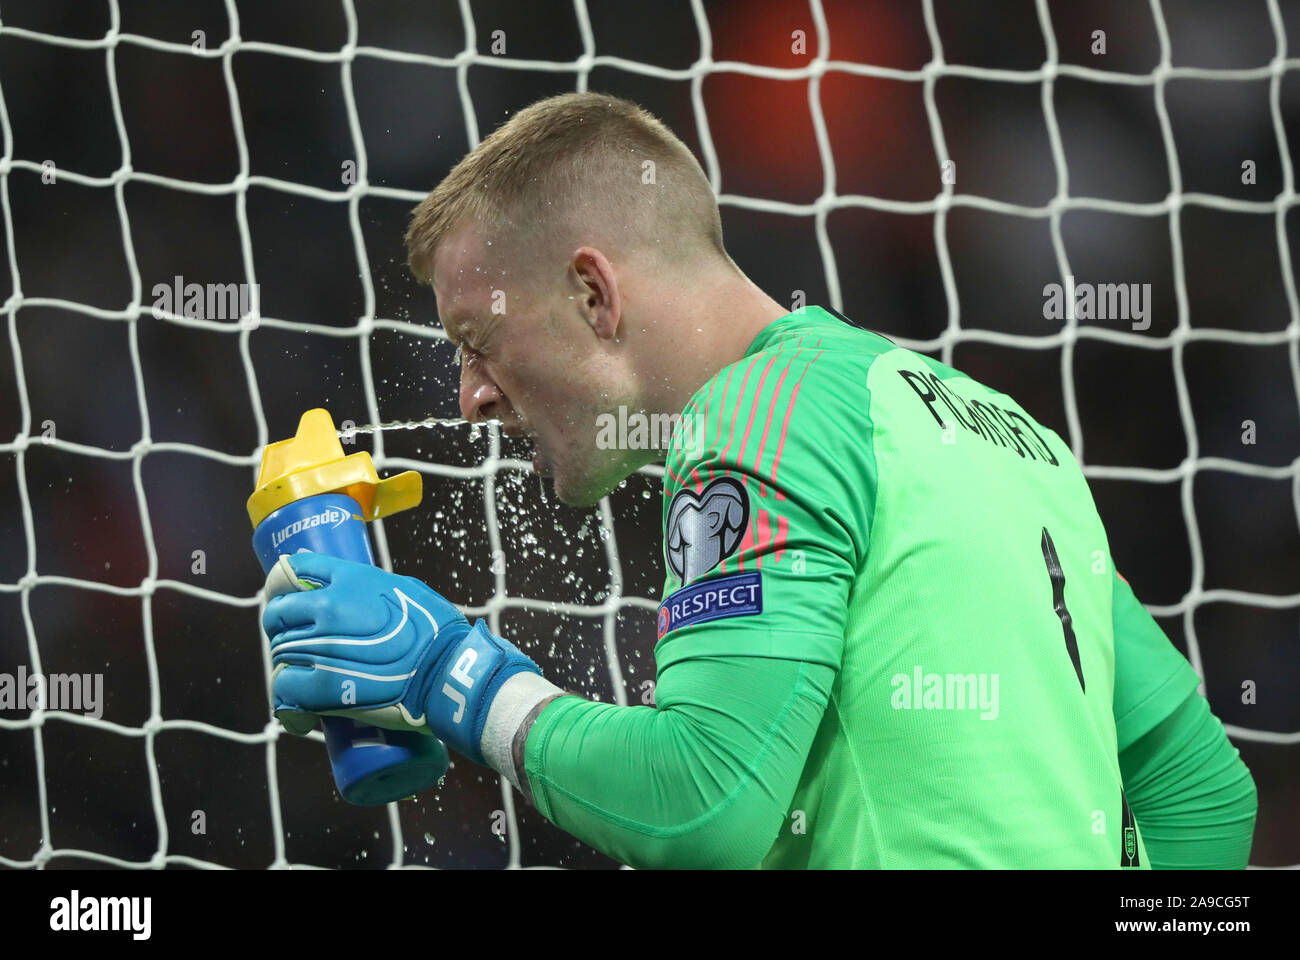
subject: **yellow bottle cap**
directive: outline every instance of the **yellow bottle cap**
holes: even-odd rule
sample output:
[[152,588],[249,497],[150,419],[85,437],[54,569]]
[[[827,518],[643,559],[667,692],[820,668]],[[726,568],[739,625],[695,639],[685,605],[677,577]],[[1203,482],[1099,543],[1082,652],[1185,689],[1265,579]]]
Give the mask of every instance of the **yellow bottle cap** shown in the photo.
[[422,477],[417,471],[409,471],[381,480],[378,476],[369,453],[364,451],[345,456],[333,420],[326,409],[318,408],[303,413],[296,436],[270,444],[265,449],[256,489],[247,502],[249,517],[255,529],[269,514],[290,503],[318,494],[338,493],[350,496],[360,505],[364,522],[381,518],[417,505],[422,497]]

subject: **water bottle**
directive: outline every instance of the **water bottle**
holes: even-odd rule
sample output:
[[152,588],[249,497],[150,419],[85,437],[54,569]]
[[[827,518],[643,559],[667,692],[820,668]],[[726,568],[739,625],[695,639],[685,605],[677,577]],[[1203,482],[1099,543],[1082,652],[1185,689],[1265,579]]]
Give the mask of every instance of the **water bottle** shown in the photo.
[[[253,546],[266,575],[281,555],[306,550],[373,565],[374,561],[365,522],[418,504],[423,492],[420,474],[411,471],[380,481],[366,451],[345,457],[329,412],[318,408],[303,414],[296,437],[267,446],[257,487],[247,506],[254,527]],[[395,731],[371,726],[340,717],[322,717],[326,743],[336,785],[345,802],[360,805],[376,805],[395,801],[435,785],[445,774],[450,763],[446,747],[437,737],[412,731]]]

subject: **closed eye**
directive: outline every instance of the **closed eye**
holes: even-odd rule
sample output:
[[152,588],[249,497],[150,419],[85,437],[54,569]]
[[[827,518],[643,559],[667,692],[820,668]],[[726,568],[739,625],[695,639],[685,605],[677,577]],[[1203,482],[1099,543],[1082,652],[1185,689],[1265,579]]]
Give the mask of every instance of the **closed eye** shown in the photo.
[[473,347],[461,342],[452,341],[455,346],[454,363],[459,366],[462,362],[475,359],[480,356],[479,352]]

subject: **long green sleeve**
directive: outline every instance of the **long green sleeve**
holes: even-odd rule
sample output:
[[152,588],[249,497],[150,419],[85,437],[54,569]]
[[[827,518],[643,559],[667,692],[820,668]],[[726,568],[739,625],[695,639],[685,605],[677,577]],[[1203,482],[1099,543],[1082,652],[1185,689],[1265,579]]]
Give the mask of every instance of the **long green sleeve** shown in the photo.
[[751,657],[704,657],[681,661],[661,672],[654,707],[625,707],[568,696],[555,700],[542,711],[526,739],[526,771],[537,809],[556,825],[606,855],[636,868],[752,868],[758,866],[781,829],[828,699],[835,672],[827,666],[793,660]]
[[1249,859],[1258,803],[1254,780],[1204,698],[1194,690],[1172,714],[1118,755],[1126,793],[1142,834],[1151,865],[1155,869],[1245,869]]

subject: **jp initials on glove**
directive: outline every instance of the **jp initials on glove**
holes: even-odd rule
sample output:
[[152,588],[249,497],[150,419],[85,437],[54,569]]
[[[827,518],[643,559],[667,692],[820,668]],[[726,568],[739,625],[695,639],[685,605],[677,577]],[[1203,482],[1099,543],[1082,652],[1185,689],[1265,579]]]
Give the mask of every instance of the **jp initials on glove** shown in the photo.
[[454,606],[418,579],[387,572],[377,567],[316,553],[283,554],[267,578],[263,626],[270,641],[273,664],[273,709],[286,731],[302,734],[315,727],[315,715],[338,715],[387,729],[412,729],[430,732],[478,764],[485,764],[480,744],[488,712],[496,693],[508,678],[523,671],[541,675],[537,665],[508,641],[489,632],[482,619],[472,626]]

